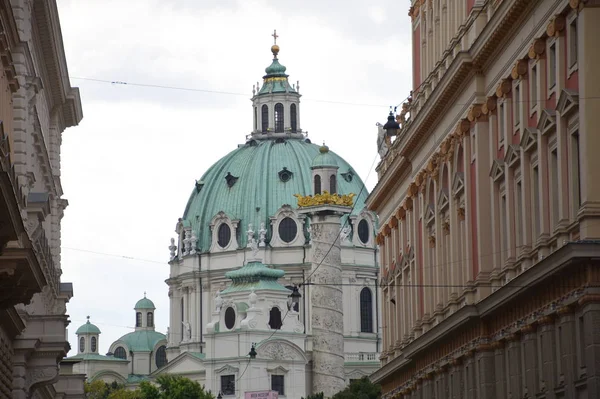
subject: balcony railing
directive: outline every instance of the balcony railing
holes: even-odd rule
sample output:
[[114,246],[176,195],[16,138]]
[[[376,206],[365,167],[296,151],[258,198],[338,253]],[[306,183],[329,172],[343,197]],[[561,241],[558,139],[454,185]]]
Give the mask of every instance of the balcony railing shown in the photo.
[[357,353],[346,353],[344,354],[345,360],[345,362],[379,362],[379,356],[380,354],[376,352],[359,352]]

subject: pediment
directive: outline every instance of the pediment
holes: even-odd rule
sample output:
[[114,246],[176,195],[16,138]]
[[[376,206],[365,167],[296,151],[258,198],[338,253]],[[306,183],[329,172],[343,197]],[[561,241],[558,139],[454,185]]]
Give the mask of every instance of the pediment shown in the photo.
[[428,224],[434,220],[435,218],[435,214],[433,204],[432,206],[431,204],[427,206],[425,213],[425,220],[427,224]]
[[256,348],[258,354],[257,357],[264,359],[269,359],[281,361],[303,361],[306,363],[308,360],[302,349],[293,343],[282,339],[274,339],[270,340],[264,341]]
[[190,371],[197,372],[201,372],[205,371],[205,365],[201,353],[188,352],[184,352],[172,360],[167,364],[161,368],[152,373],[151,376],[154,376],[167,373],[170,374],[189,373]]
[[235,374],[239,372],[239,368],[227,364],[227,365],[215,370],[215,374]]
[[512,167],[518,164],[520,160],[520,146],[518,145],[512,144],[508,146],[505,156],[504,161],[509,167]]
[[537,128],[543,136],[552,130],[555,129],[556,123],[555,116],[556,118],[556,112],[551,109],[543,109],[541,112],[538,122]]
[[490,172],[490,176],[494,181],[498,181],[504,177],[504,160],[500,159],[495,159],[492,164],[492,166]]
[[562,89],[559,99],[557,103],[556,110],[558,112],[563,116],[565,116],[572,112],[578,109],[579,99],[579,93],[575,91],[568,89]]
[[520,145],[524,151],[528,152],[536,148],[537,148],[537,144],[538,128],[531,128],[529,127],[524,130],[524,132],[521,138]]
[[462,172],[456,172],[454,175],[452,185],[452,191],[453,195],[458,197],[458,196],[464,192],[464,173]]
[[289,371],[289,369],[287,369],[281,366],[278,366],[274,368],[268,368],[266,369],[268,373],[279,375],[283,374],[287,374]]
[[449,206],[449,199],[447,191],[445,189],[441,189],[439,194],[437,202],[439,211],[442,212],[446,210]]

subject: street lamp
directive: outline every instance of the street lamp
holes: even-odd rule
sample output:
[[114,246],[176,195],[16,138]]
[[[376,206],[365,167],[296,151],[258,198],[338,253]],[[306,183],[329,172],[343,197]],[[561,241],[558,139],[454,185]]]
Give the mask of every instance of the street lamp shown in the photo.
[[255,344],[253,343],[251,347],[251,349],[248,355],[250,356],[250,359],[255,359],[257,355],[257,353],[255,349]]
[[390,106],[390,112],[388,116],[388,119],[386,123],[383,127],[383,128],[386,132],[386,136],[389,137],[396,136],[400,127],[399,123],[397,122],[395,118],[392,110]]

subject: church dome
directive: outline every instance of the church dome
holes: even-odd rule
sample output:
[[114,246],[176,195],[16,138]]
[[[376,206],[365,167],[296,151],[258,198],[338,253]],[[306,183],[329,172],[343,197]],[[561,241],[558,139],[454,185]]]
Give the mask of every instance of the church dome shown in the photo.
[[312,168],[321,168],[330,167],[337,168],[338,166],[335,156],[334,156],[329,152],[329,148],[324,145],[319,148],[319,153],[313,160],[312,164]]
[[149,309],[153,310],[156,309],[154,303],[149,299],[145,297],[141,299],[135,304],[134,310],[135,309]]
[[[320,152],[320,147],[303,139],[290,138],[286,139],[281,138],[274,140],[251,140],[222,158],[209,168],[198,182],[189,199],[183,217],[183,223],[192,227],[198,240],[197,247],[203,252],[208,251],[211,245],[211,232],[208,227],[215,216],[222,211],[232,220],[239,220],[238,232],[245,231],[251,223],[257,230],[263,222],[267,231],[267,240],[271,237],[269,217],[274,215],[283,205],[288,204],[295,208],[297,203],[294,194],[308,195],[313,193],[311,167],[315,158]],[[330,163],[334,162],[338,167],[338,192],[343,194],[356,193],[353,214],[358,214],[363,208],[368,193],[361,180],[349,164],[342,158],[330,150],[327,155]],[[239,232],[237,238],[239,246],[245,247],[247,243],[247,235]]]
[[121,337],[117,342],[123,342],[127,346],[130,351],[135,352],[149,352],[153,351],[158,342],[162,340],[166,340],[166,335],[152,330],[141,330],[139,331],[131,332]]
[[76,335],[85,334],[100,334],[101,332],[99,328],[95,325],[91,323],[90,322],[88,318],[88,321],[77,329],[76,334]]

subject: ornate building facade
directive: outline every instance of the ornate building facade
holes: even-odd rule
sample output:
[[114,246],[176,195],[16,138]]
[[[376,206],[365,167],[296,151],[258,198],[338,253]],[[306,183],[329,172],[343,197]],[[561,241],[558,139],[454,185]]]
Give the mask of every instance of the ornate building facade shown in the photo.
[[60,155],[61,135],[66,128],[77,125],[83,116],[78,89],[70,86],[56,2],[49,0],[0,0],[0,61],[2,65],[0,76],[0,343],[0,397],[27,398],[75,398],[83,396],[83,375],[69,374],[70,365],[66,364],[59,371],[59,363],[69,349],[65,328],[69,324],[65,306],[73,294],[72,284],[61,282],[60,251],[60,224],[67,201],[63,198],[60,180]]
[[[169,325],[166,336],[155,332],[151,345],[139,337],[154,306],[136,305],[136,325],[139,314],[140,329],[113,343],[106,357],[86,346],[101,333],[95,326],[86,324],[79,329],[80,353],[69,360],[81,360],[73,369],[86,373],[90,380],[119,381],[133,388],[142,380],[151,380],[164,373],[183,375],[201,383],[209,390],[226,398],[241,398],[247,392],[272,390],[289,399],[300,399],[314,392],[324,392],[328,397],[340,390],[352,380],[367,376],[379,367],[380,319],[377,279],[376,215],[365,208],[367,189],[351,165],[327,147],[313,144],[300,126],[300,95],[298,85],[289,84],[286,68],[278,60],[279,46],[273,45],[271,65],[266,68],[262,85],[253,87],[252,100],[253,124],[245,142],[212,165],[195,184],[170,245],[169,307]],[[141,354],[130,348],[143,341],[145,345]],[[165,364],[158,362],[158,352],[165,353]]]
[[382,367],[370,377],[383,386],[384,398],[555,398],[600,397],[600,297],[597,286],[600,281],[600,197],[598,149],[600,145],[600,77],[596,67],[600,62],[600,1],[582,0],[413,0],[410,10],[413,32],[413,91],[397,117],[380,130],[382,159],[378,167],[379,182],[367,201],[368,208],[378,213],[381,222],[377,238],[380,249],[383,330]]

